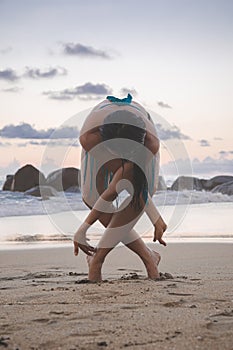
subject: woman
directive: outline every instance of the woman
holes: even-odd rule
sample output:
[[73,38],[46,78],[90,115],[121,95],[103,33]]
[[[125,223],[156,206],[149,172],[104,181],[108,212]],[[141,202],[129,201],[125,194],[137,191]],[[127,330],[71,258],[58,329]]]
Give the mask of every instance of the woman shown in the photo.
[[[111,105],[111,113],[105,117],[105,122],[101,128],[97,127],[92,127],[90,131],[86,130],[80,138],[81,145],[89,152],[97,145],[101,144],[103,146],[94,155],[95,159],[102,160],[96,174],[96,180],[99,199],[95,201],[96,193],[88,186],[84,187],[83,195],[86,202],[92,210],[83,224],[76,233],[74,238],[75,250],[77,256],[79,246],[84,252],[90,256],[88,260],[89,264],[89,279],[93,281],[101,280],[101,268],[106,256],[120,240],[129,248],[139,255],[147,269],[148,277],[155,278],[159,277],[157,266],[159,262],[160,258],[159,254],[149,249],[133,229],[134,225],[143,212],[143,208],[146,207],[146,212],[151,218],[155,227],[155,231],[154,240],[158,239],[160,243],[166,245],[162,239],[162,235],[166,228],[165,224],[155,208],[149,196],[147,201],[148,193],[153,194],[153,188],[149,192],[150,180],[148,184],[145,174],[145,170],[141,164],[138,165],[126,158],[132,158],[132,154],[139,154],[139,148],[134,145],[150,144],[152,137],[147,131],[145,126],[146,124],[139,115],[135,116],[132,112],[132,108],[121,108]],[[86,238],[86,232],[89,226],[97,220],[101,221],[107,229],[99,243],[96,250],[87,243]],[[133,183],[133,192],[129,185],[125,187],[131,195],[131,204],[127,204],[123,203],[116,212],[110,204],[117,196],[118,191],[125,188],[119,189],[119,181],[123,181],[127,183]],[[90,168],[87,172],[87,167],[83,164],[84,179],[84,183],[92,184],[92,179],[86,180],[85,175],[92,176],[94,166],[90,164]],[[119,147],[123,139],[133,141],[133,145],[127,145],[127,152],[124,151],[125,147]],[[112,178],[107,188],[104,173],[111,174]],[[112,154],[112,157],[106,159],[104,155],[106,152]],[[116,139],[116,143],[112,142],[106,146],[106,141]],[[157,148],[157,142],[153,142],[151,148]],[[145,151],[144,145],[141,149],[142,153]],[[100,119],[96,118],[97,124]],[[85,155],[82,159],[87,159]],[[100,142],[105,141],[104,145]]]

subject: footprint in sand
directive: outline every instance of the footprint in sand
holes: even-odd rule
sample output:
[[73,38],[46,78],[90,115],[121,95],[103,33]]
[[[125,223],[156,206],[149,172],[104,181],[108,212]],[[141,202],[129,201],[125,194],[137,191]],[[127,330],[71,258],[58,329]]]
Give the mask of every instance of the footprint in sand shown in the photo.
[[9,344],[8,343],[9,339],[10,341],[10,337],[1,337],[0,340],[0,346],[2,346],[6,348],[6,346],[7,348]]
[[47,323],[51,320],[48,318],[37,318],[39,319],[35,319],[31,320],[34,322],[43,323]]
[[233,318],[232,320],[233,314],[233,310],[225,310],[225,311],[215,314],[209,316],[215,318],[214,322],[210,322],[206,324],[207,329],[212,330],[216,332],[221,332],[232,331],[233,327]]
[[72,272],[72,271],[67,274],[70,276],[86,276],[89,274],[85,273],[81,272],[82,273]]
[[169,295],[184,296],[193,296],[193,294],[187,293],[182,293],[168,292]]
[[233,323],[232,320],[227,320],[223,321],[220,321],[212,323],[213,322],[207,323],[206,328],[207,326],[207,330],[208,329],[215,332],[223,333],[228,331],[232,331],[233,327]]
[[159,278],[155,279],[158,281],[162,281],[165,280],[174,279],[174,278],[171,274],[166,272],[164,273],[160,272],[159,274]]
[[167,284],[164,288],[170,287],[171,288],[177,288],[177,287],[176,283],[169,283],[171,284]]
[[50,311],[49,314],[59,315],[63,315],[66,313],[63,311]]
[[232,310],[228,310],[230,311],[226,310],[225,311],[215,314],[209,316],[211,317],[223,317],[221,316],[229,317],[233,317],[233,308]]
[[181,299],[177,301],[167,302],[162,304],[163,306],[168,307],[179,307],[181,306],[186,302],[182,299]]
[[1,327],[1,331],[8,332],[6,333],[11,333],[22,329],[23,328],[17,325],[9,324],[2,324]]
[[83,294],[83,298],[86,300],[100,301],[107,300],[112,297],[119,295],[119,292],[113,291],[110,292],[106,291],[97,291],[99,292],[90,293],[89,291],[88,295],[86,291],[84,296]]
[[200,281],[202,279],[198,278],[190,278],[190,281]]
[[95,337],[101,334],[102,333],[98,330],[94,330],[90,332],[85,332],[81,333],[83,332],[70,333],[69,335],[73,337]]
[[[129,270],[130,269],[123,268],[119,268],[116,270],[121,271],[129,271]],[[137,272],[142,272],[142,270],[136,269],[131,269],[130,271]]]
[[131,273],[127,273],[119,278],[122,280],[133,280],[138,279],[140,278],[140,274],[139,276],[138,274],[134,272],[129,272]]
[[135,309],[139,309],[144,305],[135,305],[128,304],[120,306],[120,309],[132,310],[131,309],[133,310]]
[[34,279],[32,280],[39,279],[43,279],[41,278],[45,279],[50,278],[59,277],[63,276],[63,274],[55,272],[56,273],[52,272],[47,272],[47,271],[45,272],[41,272],[29,273],[22,277],[22,280],[27,280]]

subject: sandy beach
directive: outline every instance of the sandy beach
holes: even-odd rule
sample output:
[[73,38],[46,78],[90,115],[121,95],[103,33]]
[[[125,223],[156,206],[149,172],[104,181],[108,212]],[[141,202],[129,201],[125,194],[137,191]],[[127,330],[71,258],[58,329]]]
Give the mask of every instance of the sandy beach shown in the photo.
[[25,350],[30,349],[118,349],[126,348],[139,349],[232,349],[233,339],[233,306],[232,271],[233,245],[229,243],[170,243],[166,248],[156,245],[162,256],[160,271],[172,274],[174,278],[155,281],[146,279],[145,269],[137,256],[122,247],[117,248],[107,257],[102,276],[108,281],[96,284],[86,284],[87,268],[85,257],[82,253],[76,258],[72,253],[72,245],[62,248],[26,249],[4,250],[0,252],[1,275],[0,298],[1,306],[0,325],[0,348]]

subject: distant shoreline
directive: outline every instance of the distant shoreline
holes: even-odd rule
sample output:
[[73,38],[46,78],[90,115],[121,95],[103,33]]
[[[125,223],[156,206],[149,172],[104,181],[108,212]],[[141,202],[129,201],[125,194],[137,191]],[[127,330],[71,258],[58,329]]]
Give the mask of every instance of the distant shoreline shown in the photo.
[[[7,249],[14,246],[18,249],[32,247],[38,248],[40,245],[44,247],[55,246],[63,246],[67,247],[72,239],[74,233],[90,210],[86,210],[76,211],[73,213],[66,212],[54,214],[50,217],[49,215],[14,216],[15,217],[2,217],[0,221],[0,249]],[[175,208],[174,205],[162,207],[158,207],[158,209],[168,223],[168,229],[165,235],[168,242],[231,242],[233,237],[232,216],[233,202],[227,202],[216,203],[191,204],[185,215],[171,232],[170,218]],[[145,214],[138,223],[136,229],[147,243],[152,241],[152,227]],[[100,224],[96,224],[89,232],[89,237],[95,245],[103,233],[103,228]],[[186,210],[185,206],[179,205],[178,210]],[[224,225],[222,222],[218,217],[224,217]],[[62,226],[59,226],[62,221]]]

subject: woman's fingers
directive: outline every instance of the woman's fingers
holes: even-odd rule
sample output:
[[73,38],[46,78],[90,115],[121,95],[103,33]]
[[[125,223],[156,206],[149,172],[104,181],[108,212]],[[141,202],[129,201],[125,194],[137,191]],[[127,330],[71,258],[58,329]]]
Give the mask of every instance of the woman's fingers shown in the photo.
[[165,246],[167,245],[165,241],[161,238],[157,240],[159,241],[159,243]]
[[74,242],[74,254],[77,255],[78,255],[79,248],[86,254],[90,256],[94,255],[93,254],[96,250],[97,249],[93,247],[87,244],[88,245],[81,244],[75,241]]
[[76,241],[72,242],[74,243],[74,255],[77,256],[79,251],[78,243]]
[[155,229],[154,233],[154,237],[153,241],[156,242],[156,240],[158,240],[160,244],[164,245],[165,247],[166,245],[166,243],[162,238],[164,231],[164,230],[160,228],[156,228],[158,229]]

